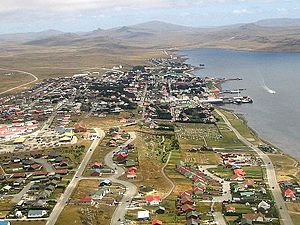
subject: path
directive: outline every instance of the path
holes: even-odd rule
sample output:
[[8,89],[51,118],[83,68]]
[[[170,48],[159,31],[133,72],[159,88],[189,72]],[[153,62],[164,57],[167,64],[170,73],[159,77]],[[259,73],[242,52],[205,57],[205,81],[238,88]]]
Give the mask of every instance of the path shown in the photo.
[[165,169],[168,164],[172,154],[172,151],[171,151],[166,162],[164,166],[162,167],[161,172],[166,180],[170,183],[172,187],[171,188],[167,194],[166,192],[166,195],[161,199],[166,199],[173,191],[175,188],[176,187],[174,183],[165,173]]
[[17,89],[22,88],[20,87],[26,86],[39,80],[38,77],[37,77],[33,74],[25,71],[10,69],[0,68],[1,71],[6,71],[17,72],[26,74],[31,76],[35,79],[34,80],[21,85],[17,86],[13,88],[11,88],[5,91],[1,92],[0,91],[0,95],[1,95],[14,90]]
[[51,213],[46,224],[47,225],[55,225],[56,222],[59,216],[63,209],[67,204],[68,201],[76,187],[82,175],[92,156],[95,150],[99,144],[101,140],[105,137],[105,135],[104,131],[99,128],[95,128],[95,130],[99,138],[96,138],[92,143],[90,147],[87,151],[81,163],[76,171],[76,172],[69,184],[65,190],[63,195],[60,198]]
[[264,162],[267,174],[267,182],[273,195],[275,201],[278,208],[278,211],[283,224],[288,225],[293,225],[293,222],[289,214],[283,198],[282,195],[281,190],[277,181],[277,179],[274,166],[268,155],[264,154],[260,149],[251,143],[236,130],[231,124],[224,114],[222,113],[217,109],[214,110],[222,117],[222,118],[226,124],[235,134],[239,140],[252,149],[256,152],[263,161]]

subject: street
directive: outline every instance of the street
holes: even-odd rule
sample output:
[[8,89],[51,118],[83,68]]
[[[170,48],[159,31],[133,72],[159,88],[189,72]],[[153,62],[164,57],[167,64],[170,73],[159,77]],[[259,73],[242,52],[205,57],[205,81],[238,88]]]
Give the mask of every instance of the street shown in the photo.
[[99,128],[95,128],[95,130],[99,138],[96,138],[92,143],[90,147],[87,151],[84,157],[75,174],[66,189],[64,193],[58,201],[51,213],[46,224],[47,225],[55,225],[56,222],[59,216],[63,209],[67,204],[67,203],[73,192],[77,186],[78,182],[80,179],[86,167],[92,156],[94,151],[98,145],[101,140],[105,137],[105,134],[103,130]]
[[224,114],[222,114],[218,109],[214,109],[222,118],[226,124],[235,134],[239,140],[252,149],[261,157],[265,165],[267,176],[268,181],[267,182],[273,195],[274,199],[275,202],[279,212],[280,218],[285,225],[293,225],[293,222],[289,214],[283,198],[282,195],[281,190],[277,181],[275,170],[275,169],[272,162],[269,157],[265,154],[258,148],[251,143],[236,130],[231,124]]

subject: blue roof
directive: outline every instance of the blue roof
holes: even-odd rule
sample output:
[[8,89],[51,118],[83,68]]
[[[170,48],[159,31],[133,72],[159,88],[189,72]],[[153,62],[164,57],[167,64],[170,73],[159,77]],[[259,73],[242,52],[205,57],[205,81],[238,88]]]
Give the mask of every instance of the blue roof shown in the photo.
[[10,223],[11,222],[7,221],[0,220],[0,225],[10,225]]

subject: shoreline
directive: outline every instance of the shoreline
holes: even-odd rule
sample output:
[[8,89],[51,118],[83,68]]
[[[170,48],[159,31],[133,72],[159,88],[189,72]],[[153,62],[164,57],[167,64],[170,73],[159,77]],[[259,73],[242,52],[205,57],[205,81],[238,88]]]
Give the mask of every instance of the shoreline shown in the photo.
[[[280,54],[285,53],[289,53],[300,54],[300,50],[293,51],[289,50],[281,50],[273,49],[275,50],[267,49],[255,49],[247,48],[229,47],[222,47],[214,46],[216,47],[202,46],[194,46],[196,47],[181,48],[175,49],[177,50],[171,49],[167,51],[171,51],[175,52],[191,50],[204,49],[219,49],[231,51],[242,52],[246,52],[251,53],[255,52],[262,53],[276,53]],[[183,54],[181,55],[187,58],[189,58],[185,55]]]
[[[278,152],[280,154],[286,155],[287,156],[291,158],[300,163],[300,159],[297,158],[282,150],[282,148],[280,148],[274,144],[270,141],[269,141],[264,138],[263,139],[256,130],[248,125],[248,122],[246,118],[243,114],[237,113],[234,110],[228,109],[223,106],[217,106],[221,109],[233,114],[241,120],[242,120],[246,127],[253,133],[255,137],[261,141],[263,143],[275,148]],[[183,54],[179,54],[180,51],[189,50],[188,48],[183,50],[173,50],[174,54],[179,58],[185,62],[190,58],[187,55]],[[221,49],[238,51],[245,52],[254,52],[257,50],[251,51],[248,50],[248,51],[224,48],[189,48],[191,49],[190,50],[197,49]],[[217,84],[216,85],[216,86],[220,86],[222,89],[222,84],[226,82],[226,80],[224,80]],[[256,52],[274,53],[276,52],[268,51],[258,51]],[[191,65],[194,68],[196,68],[193,72],[197,70],[197,66]],[[295,53],[300,54],[300,52],[286,52],[289,53]],[[196,76],[194,73],[192,73],[192,74]],[[277,53],[281,53],[283,52],[279,52]]]

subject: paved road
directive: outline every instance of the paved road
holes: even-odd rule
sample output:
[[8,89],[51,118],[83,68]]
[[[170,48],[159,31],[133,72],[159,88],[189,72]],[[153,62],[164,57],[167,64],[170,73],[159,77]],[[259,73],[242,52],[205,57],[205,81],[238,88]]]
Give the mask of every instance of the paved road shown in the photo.
[[37,78],[34,74],[24,71],[11,69],[0,68],[1,71],[7,71],[14,72],[23,73],[31,76],[35,79],[34,80],[21,85],[17,86],[13,88],[11,88],[5,91],[1,92],[0,91],[0,95],[1,95],[14,90],[17,89],[22,88],[20,87],[26,86],[37,81],[38,80],[38,76]]
[[136,136],[134,132],[130,132],[130,139],[116,149],[112,151],[106,155],[104,160],[105,164],[116,171],[117,172],[108,178],[109,179],[114,183],[117,183],[122,185],[126,187],[126,191],[121,201],[121,203],[116,209],[112,217],[110,225],[120,225],[122,221],[124,221],[127,209],[129,206],[134,196],[136,195],[137,191],[137,187],[133,184],[127,181],[117,179],[125,173],[125,169],[123,167],[119,166],[113,162],[113,152],[120,148],[122,148],[126,146],[130,143],[135,140]]
[[232,200],[232,197],[230,188],[230,184],[231,182],[225,180],[219,177],[214,174],[209,172],[208,169],[212,168],[216,168],[218,166],[216,165],[202,165],[201,167],[200,165],[200,170],[203,169],[204,169],[206,174],[210,177],[217,181],[218,181],[222,184],[223,192],[222,196],[219,196],[213,197],[213,202],[222,202],[230,200]]
[[11,201],[11,202],[16,203],[17,203],[22,199],[23,195],[27,193],[33,184],[33,182],[29,182],[26,186],[24,186],[22,190],[17,194],[15,194]]
[[281,190],[277,181],[275,170],[275,169],[268,155],[264,154],[261,150],[251,143],[236,130],[231,124],[224,114],[220,112],[220,111],[216,109],[215,111],[220,115],[226,124],[235,134],[239,140],[252,149],[261,157],[265,165],[267,176],[268,181],[267,182],[270,187],[270,191],[271,190],[277,207],[283,224],[288,225],[293,225],[293,222],[289,214],[283,198],[282,195]]
[[33,161],[41,165],[42,165],[42,166],[48,173],[52,173],[55,172],[55,171],[53,167],[47,160],[43,158],[38,158],[40,159],[33,159]]
[[46,224],[47,225],[54,225],[63,209],[67,204],[67,202],[71,196],[71,195],[75,189],[82,175],[92,156],[94,151],[98,145],[101,140],[105,137],[105,132],[99,128],[95,128],[95,130],[99,138],[95,139],[92,143],[89,149],[86,153],[74,176],[69,184],[66,189],[64,193],[58,201],[51,213]]

